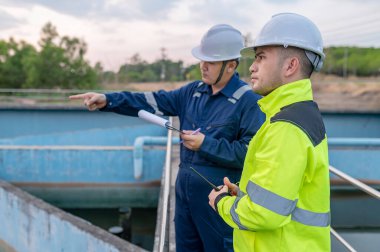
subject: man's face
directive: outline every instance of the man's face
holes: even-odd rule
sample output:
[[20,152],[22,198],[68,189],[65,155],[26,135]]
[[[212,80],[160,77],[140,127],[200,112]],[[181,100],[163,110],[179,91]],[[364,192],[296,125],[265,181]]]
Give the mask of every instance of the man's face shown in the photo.
[[200,68],[202,76],[202,81],[205,83],[210,85],[214,83],[217,79],[223,64],[221,61],[217,62],[209,62],[201,61],[200,64]]
[[265,47],[258,47],[256,50],[256,54],[255,59],[249,69],[251,73],[251,86],[254,92],[264,96],[268,94],[278,87],[282,85],[281,77],[281,73],[282,69],[279,60],[279,48],[271,46],[267,46]]

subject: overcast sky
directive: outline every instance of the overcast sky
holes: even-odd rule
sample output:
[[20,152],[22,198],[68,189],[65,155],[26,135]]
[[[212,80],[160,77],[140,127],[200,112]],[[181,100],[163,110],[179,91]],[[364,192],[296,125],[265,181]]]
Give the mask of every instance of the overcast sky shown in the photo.
[[187,64],[197,63],[190,52],[193,47],[198,45],[203,34],[213,25],[221,23],[227,23],[239,29],[244,35],[251,33],[253,40],[261,27],[269,20],[272,15],[281,12],[295,12],[306,16],[313,20],[320,28],[326,46],[337,45],[368,46],[380,47],[380,2],[376,0],[64,0],[0,0],[0,39],[8,40],[11,36],[18,41],[22,39],[36,46],[40,36],[41,29],[48,21],[56,26],[59,34],[83,39],[88,44],[88,51],[86,57],[93,65],[99,60],[106,70],[116,70],[134,54],[139,53],[142,58],[151,62],[161,57],[160,48],[165,47],[167,55],[172,60],[182,60]]

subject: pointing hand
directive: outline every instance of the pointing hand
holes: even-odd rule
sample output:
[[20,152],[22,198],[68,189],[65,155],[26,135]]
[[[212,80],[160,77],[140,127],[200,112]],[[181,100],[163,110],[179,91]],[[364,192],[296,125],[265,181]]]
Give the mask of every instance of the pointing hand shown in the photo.
[[105,107],[107,103],[106,96],[103,94],[91,92],[89,92],[87,93],[79,94],[70,96],[69,99],[75,100],[78,99],[83,99],[84,104],[88,109],[88,110],[92,111],[103,108]]

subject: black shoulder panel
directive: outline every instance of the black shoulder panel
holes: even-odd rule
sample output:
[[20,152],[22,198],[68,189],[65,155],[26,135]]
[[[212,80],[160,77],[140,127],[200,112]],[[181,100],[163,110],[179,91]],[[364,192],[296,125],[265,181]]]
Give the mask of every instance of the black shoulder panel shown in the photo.
[[279,121],[283,121],[291,123],[295,125],[301,129],[310,139],[314,146],[317,146],[325,137],[325,127],[318,107],[316,103],[312,101],[304,101],[302,102],[298,102],[282,108],[281,111],[271,118],[271,123]]

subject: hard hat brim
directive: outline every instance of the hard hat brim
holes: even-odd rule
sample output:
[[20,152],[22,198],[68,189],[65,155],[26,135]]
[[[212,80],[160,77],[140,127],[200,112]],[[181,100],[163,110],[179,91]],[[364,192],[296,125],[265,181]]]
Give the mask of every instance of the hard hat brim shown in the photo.
[[209,62],[217,62],[231,60],[237,59],[241,57],[241,55],[240,54],[236,55],[233,57],[227,57],[229,58],[219,56],[217,55],[212,55],[212,57],[209,56],[202,53],[201,48],[200,46],[197,46],[193,48],[191,52],[194,57],[202,61]]

